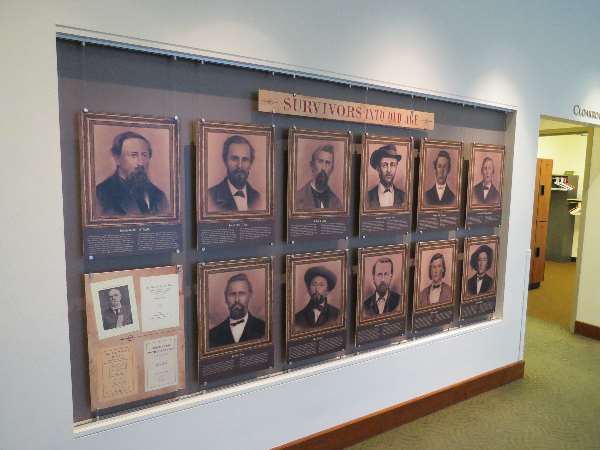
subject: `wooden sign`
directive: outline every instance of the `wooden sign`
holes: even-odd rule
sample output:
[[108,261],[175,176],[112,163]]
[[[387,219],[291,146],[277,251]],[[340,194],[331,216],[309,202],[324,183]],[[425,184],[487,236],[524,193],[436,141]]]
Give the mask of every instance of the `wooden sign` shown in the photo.
[[258,111],[263,112],[308,117],[359,123],[363,123],[414,129],[433,130],[434,126],[434,113],[418,111],[352,102],[305,96],[291,93],[272,91],[259,89]]

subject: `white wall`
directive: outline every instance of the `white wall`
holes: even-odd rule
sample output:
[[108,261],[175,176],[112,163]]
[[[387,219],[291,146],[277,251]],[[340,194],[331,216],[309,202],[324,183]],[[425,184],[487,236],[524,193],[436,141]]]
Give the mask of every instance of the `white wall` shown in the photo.
[[[2,362],[2,400],[0,408],[0,449],[67,449],[264,448],[283,443],[521,359],[528,269],[527,263],[539,114],[572,119],[572,105],[576,103],[600,111],[600,65],[594,57],[600,32],[597,22],[600,6],[596,1],[492,2],[300,1],[181,1],[174,3],[154,0],[142,2],[130,0],[33,2],[5,0],[0,5],[0,42],[4,64],[0,73],[0,147],[6,156],[1,171],[0,205],[3,212],[1,253],[5,260],[1,270],[3,312],[0,316],[1,337],[6,347]],[[387,349],[370,357],[330,363],[324,373],[300,372],[202,399],[196,399],[126,417],[72,432],[71,395],[63,238],[56,63],[54,36],[56,30],[204,55],[212,55],[323,74],[332,74],[355,81],[368,80],[451,97],[513,106],[519,112],[508,120],[516,127],[510,204],[501,238],[507,245],[502,320],[398,348]],[[356,389],[376,375],[386,390]],[[561,36],[548,45],[548,36]]]
[[598,250],[598,244],[600,240],[600,210],[597,206],[600,195],[600,128],[595,127],[594,132],[588,179],[588,189],[584,198],[585,212],[582,220],[584,227],[581,245],[577,299],[576,320],[585,323],[600,327],[600,297],[598,293],[598,269],[600,265],[600,256]]
[[[574,175],[578,175],[577,198],[582,200],[584,186],[587,143],[587,134],[581,135],[569,135],[547,136],[539,137],[538,144],[538,158],[553,159],[553,174],[563,174],[567,171],[573,171]],[[578,242],[581,223],[580,216],[576,216],[575,220],[571,256],[576,257],[578,252]]]

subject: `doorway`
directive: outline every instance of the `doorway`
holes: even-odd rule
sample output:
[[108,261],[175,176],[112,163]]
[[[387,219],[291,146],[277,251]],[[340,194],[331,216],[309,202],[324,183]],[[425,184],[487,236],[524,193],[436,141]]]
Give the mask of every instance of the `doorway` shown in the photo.
[[551,118],[543,116],[540,121],[540,129],[538,143],[538,171],[536,183],[536,201],[532,223],[532,265],[530,279],[530,290],[528,304],[528,315],[572,330],[575,318],[579,256],[579,248],[583,226],[584,202],[593,136],[593,130],[585,124]]

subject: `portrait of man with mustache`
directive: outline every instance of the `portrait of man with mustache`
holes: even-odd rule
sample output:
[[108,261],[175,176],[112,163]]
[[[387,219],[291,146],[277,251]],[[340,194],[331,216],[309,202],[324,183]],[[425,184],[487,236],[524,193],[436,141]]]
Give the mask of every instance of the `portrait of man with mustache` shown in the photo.
[[228,173],[221,182],[209,188],[208,192],[212,205],[215,211],[250,211],[258,209],[259,205],[260,193],[249,184],[248,179],[253,164],[255,160],[255,150],[251,143],[245,137],[235,134],[226,139],[223,144],[222,155],[223,162]]
[[371,318],[394,312],[400,304],[401,297],[399,293],[393,291],[391,288],[392,281],[394,277],[394,265],[392,260],[387,257],[381,257],[374,264],[372,270],[372,282],[375,292],[364,301],[362,305],[362,310],[363,318]]
[[337,282],[337,276],[330,270],[322,266],[312,266],[304,273],[304,281],[307,291],[308,297],[307,302],[304,308],[295,314],[294,319],[294,325],[297,330],[307,330],[330,325],[336,323],[340,320],[340,310],[335,306],[331,304],[331,293],[335,287]]
[[329,184],[330,178],[335,166],[335,155],[333,145],[329,144],[319,146],[313,151],[310,162],[311,176],[311,180],[295,193],[295,201],[296,209],[301,210],[334,209],[343,209],[342,203],[338,197],[332,190]]
[[229,316],[218,325],[209,330],[209,347],[211,348],[263,338],[265,335],[265,321],[256,317],[249,312],[249,305],[254,299],[254,290],[251,282],[246,274],[242,272],[234,275],[229,278],[226,284],[224,292],[224,300],[229,312]]
[[116,169],[114,173],[96,186],[96,197],[101,216],[139,216],[169,214],[169,204],[165,193],[150,181],[148,171],[153,152],[150,141],[137,132],[128,131],[119,134],[115,137],[111,149],[112,156],[116,165]]

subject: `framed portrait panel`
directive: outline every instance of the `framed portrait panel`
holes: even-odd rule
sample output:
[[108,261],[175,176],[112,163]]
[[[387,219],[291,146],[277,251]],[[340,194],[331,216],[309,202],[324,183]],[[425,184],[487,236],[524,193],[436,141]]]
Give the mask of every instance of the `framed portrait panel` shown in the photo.
[[199,348],[200,358],[256,348],[272,343],[271,326],[273,277],[271,257],[205,263],[198,264],[198,300]]
[[402,137],[389,137],[364,134],[362,138],[361,193],[360,210],[360,222],[361,234],[389,232],[405,232],[410,230],[411,226],[412,204],[412,179],[413,139]]
[[480,225],[496,226],[500,224],[502,206],[503,184],[504,160],[505,150],[504,146],[473,143],[469,171],[469,175],[467,199],[467,226]]
[[183,271],[181,266],[162,267],[84,274],[86,304],[91,406],[93,410],[100,410],[162,395],[172,393],[185,388],[185,353],[183,290]]
[[462,284],[461,313],[461,319],[468,319],[476,316],[492,314],[495,310],[497,287],[497,274],[499,243],[498,235],[470,237],[465,238]]
[[362,248],[358,248],[357,300],[355,312],[356,322],[356,328],[355,341],[357,346],[378,341],[384,341],[404,335],[406,331],[406,322],[408,298],[408,285],[407,281],[408,267],[408,253],[406,244]]
[[364,248],[358,250],[358,299],[356,311],[356,322],[360,325],[384,321],[391,317],[406,316],[407,290],[406,276],[407,272],[407,244],[396,245]]
[[80,141],[82,196],[83,248],[85,258],[91,260],[103,257],[179,251],[182,246],[181,218],[182,214],[181,183],[181,167],[179,141],[179,126],[177,118],[105,113],[86,112],[80,113]]
[[418,191],[417,222],[417,229],[422,230],[451,229],[458,227],[460,223],[460,209],[462,162],[463,142],[423,139],[420,154],[420,175]]
[[288,255],[286,259],[288,320],[287,332],[290,339],[299,337],[314,336],[345,327],[347,254],[343,251],[332,251],[306,254]]
[[273,218],[273,127],[267,126],[219,122],[207,122],[197,121],[196,126],[196,139],[198,154],[197,202],[200,222],[206,221],[235,220],[250,218]]
[[180,158],[178,128],[178,121],[174,118],[105,113],[82,112],[80,122],[81,165],[83,189],[82,202],[84,227],[100,227],[124,224],[169,223],[179,223],[181,212],[180,189]]
[[440,328],[453,322],[456,297],[457,239],[450,239],[441,241],[417,242],[415,257],[415,278],[413,298],[413,332],[417,333]]
[[289,133],[288,188],[288,215],[292,218],[331,216],[347,216],[349,212],[350,149],[351,137],[349,133],[329,132],[291,129]]

